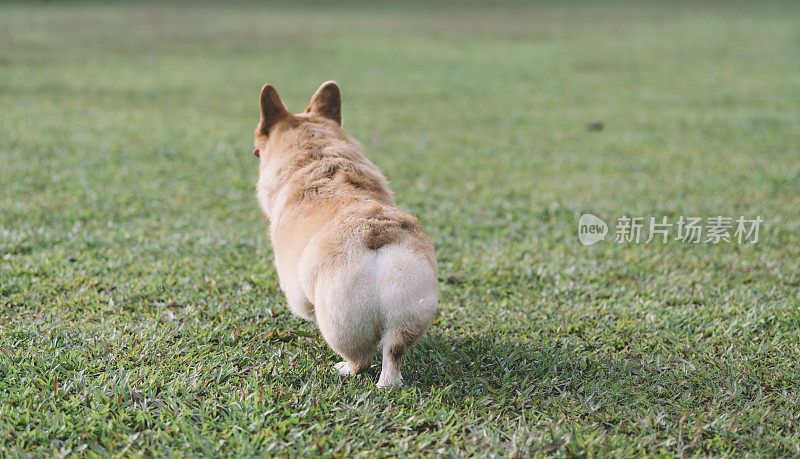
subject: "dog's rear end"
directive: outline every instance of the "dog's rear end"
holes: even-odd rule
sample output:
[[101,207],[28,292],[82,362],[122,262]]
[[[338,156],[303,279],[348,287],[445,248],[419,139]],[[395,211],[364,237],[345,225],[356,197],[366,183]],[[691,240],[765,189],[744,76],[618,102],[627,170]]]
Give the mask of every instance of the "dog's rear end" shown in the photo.
[[380,341],[383,349],[382,370],[378,386],[392,386],[401,384],[400,362],[408,347],[422,335],[436,315],[438,290],[436,265],[431,242],[415,218],[390,207],[371,202],[354,201],[342,206],[326,231],[320,232],[320,237],[310,243],[299,264],[301,277],[309,287],[316,312],[316,319],[323,336],[333,349],[346,360],[336,367],[344,374],[355,374],[368,367],[373,355],[376,342]]

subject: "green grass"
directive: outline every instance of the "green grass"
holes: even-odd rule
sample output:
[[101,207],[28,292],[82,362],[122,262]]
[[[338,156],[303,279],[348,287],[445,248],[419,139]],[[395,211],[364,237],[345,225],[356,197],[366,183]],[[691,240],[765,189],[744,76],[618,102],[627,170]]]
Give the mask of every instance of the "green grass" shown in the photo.
[[[800,455],[800,294],[800,5],[793,3],[581,4],[460,8],[453,4],[408,7],[343,5],[339,7],[74,5],[56,3],[0,7],[0,455],[236,454],[535,455]],[[407,358],[404,390],[376,390],[377,367],[354,379],[340,379],[331,368],[337,359],[313,325],[290,315],[278,287],[265,225],[253,194],[258,165],[251,152],[260,86],[273,82],[291,110],[300,111],[319,83],[335,78],[343,89],[345,125],[389,178],[402,208],[418,216],[434,240],[440,267],[441,315]],[[599,244],[585,248],[577,240],[577,218],[586,210],[611,222],[622,215],[764,217],[758,244]],[[600,132],[585,126],[602,121]]]

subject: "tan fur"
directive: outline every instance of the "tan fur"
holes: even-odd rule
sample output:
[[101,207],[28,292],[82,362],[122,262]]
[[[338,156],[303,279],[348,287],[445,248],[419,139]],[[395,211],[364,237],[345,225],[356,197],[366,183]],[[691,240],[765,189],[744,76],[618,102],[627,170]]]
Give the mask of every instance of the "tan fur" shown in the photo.
[[361,146],[341,129],[341,98],[338,85],[327,81],[317,90],[303,114],[289,114],[272,86],[264,85],[261,96],[261,119],[255,131],[255,146],[261,152],[257,196],[263,210],[270,220],[270,235],[281,285],[292,313],[309,320],[316,320],[325,340],[345,360],[336,367],[344,374],[354,374],[368,367],[378,341],[383,345],[383,364],[378,386],[401,385],[400,361],[406,350],[425,331],[436,314],[438,290],[436,262],[431,241],[416,218],[397,209],[387,181],[376,166],[363,155]]

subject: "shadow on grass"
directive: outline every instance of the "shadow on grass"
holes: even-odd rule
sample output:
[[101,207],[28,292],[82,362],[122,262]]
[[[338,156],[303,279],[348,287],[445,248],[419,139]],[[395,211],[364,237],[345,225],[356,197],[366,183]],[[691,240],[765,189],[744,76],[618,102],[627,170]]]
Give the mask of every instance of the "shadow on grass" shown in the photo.
[[555,397],[580,403],[589,396],[595,401],[606,399],[618,402],[622,399],[640,398],[650,391],[647,384],[639,375],[643,373],[640,363],[607,357],[590,348],[553,345],[542,347],[535,346],[529,342],[511,343],[486,335],[461,338],[434,335],[422,338],[411,350],[404,362],[403,372],[407,386],[423,389],[447,388],[447,397],[458,403],[468,397],[487,397],[506,400],[510,405],[529,404]]

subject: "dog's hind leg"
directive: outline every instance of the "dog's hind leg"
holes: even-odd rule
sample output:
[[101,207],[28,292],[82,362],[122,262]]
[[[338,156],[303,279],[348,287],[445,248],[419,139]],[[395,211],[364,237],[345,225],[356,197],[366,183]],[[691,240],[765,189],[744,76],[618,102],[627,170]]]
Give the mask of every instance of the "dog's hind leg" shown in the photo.
[[401,367],[402,359],[406,352],[409,346],[413,343],[414,339],[410,334],[400,330],[394,330],[386,333],[382,341],[382,370],[376,386],[382,388],[401,387],[402,383]]
[[343,376],[350,376],[355,375],[368,368],[371,360],[372,355],[366,355],[354,360],[347,359],[334,365],[334,368]]
[[355,375],[368,368],[374,354],[375,344],[379,338],[378,334],[370,333],[370,327],[361,327],[371,321],[368,315],[357,314],[351,315],[341,308],[337,309],[338,314],[331,314],[329,304],[323,300],[320,307],[316,309],[316,317],[318,326],[323,338],[334,351],[343,358],[343,362],[335,363],[334,368],[342,375]]

